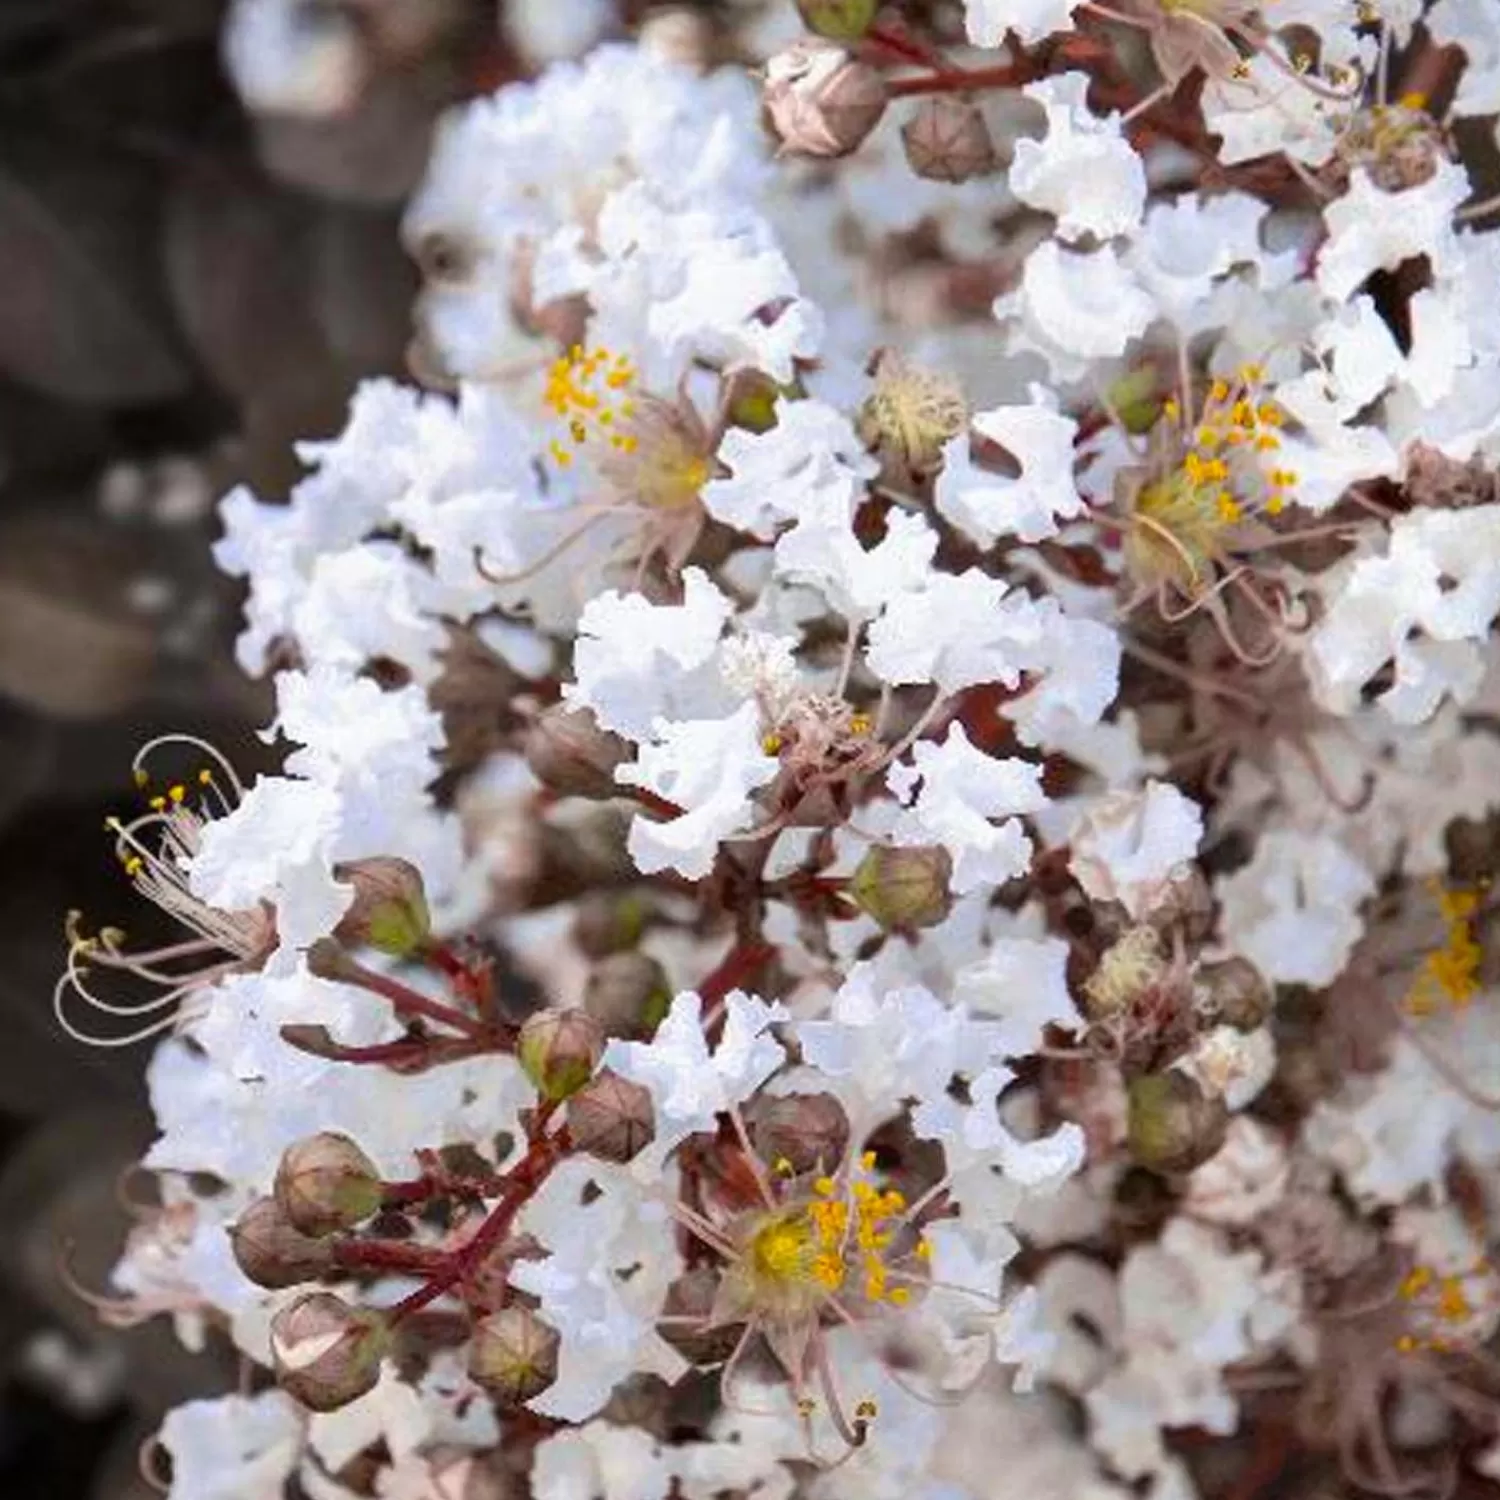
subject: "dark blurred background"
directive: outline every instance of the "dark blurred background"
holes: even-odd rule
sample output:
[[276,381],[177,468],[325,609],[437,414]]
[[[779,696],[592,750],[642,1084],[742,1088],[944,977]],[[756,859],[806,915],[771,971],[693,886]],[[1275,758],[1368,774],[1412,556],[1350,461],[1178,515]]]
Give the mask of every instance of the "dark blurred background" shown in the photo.
[[287,0],[311,32],[332,26],[358,49],[358,90],[332,114],[249,113],[226,72],[220,44],[227,0],[0,0],[0,935],[0,1495],[7,1500],[129,1500],[151,1493],[136,1474],[137,1449],[169,1403],[231,1384],[234,1364],[225,1350],[191,1361],[163,1324],[109,1331],[59,1281],[57,1261],[69,1243],[80,1280],[102,1289],[129,1223],[117,1201],[121,1177],[151,1137],[142,1078],[150,1044],[111,1052],[82,1049],[55,1029],[49,997],[64,954],[63,914],[81,908],[90,925],[149,926],[114,862],[102,820],[133,805],[129,760],[141,741],[168,728],[202,734],[243,759],[268,715],[268,694],[232,666],[239,591],[212,567],[216,498],[238,481],[273,499],[295,479],[294,440],[336,432],[356,380],[402,370],[415,277],[397,237],[401,204],[421,173],[433,120],[445,105],[515,74],[491,0]]

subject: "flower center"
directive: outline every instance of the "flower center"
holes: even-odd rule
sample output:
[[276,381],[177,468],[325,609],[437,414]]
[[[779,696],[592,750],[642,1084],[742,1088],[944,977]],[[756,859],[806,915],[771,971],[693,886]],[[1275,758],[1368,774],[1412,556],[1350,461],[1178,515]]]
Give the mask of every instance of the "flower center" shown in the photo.
[[1138,489],[1132,509],[1137,523],[1130,549],[1137,570],[1153,578],[1170,578],[1186,592],[1196,593],[1223,547],[1226,532],[1253,513],[1280,514],[1299,477],[1281,466],[1267,467],[1267,460],[1281,448],[1280,429],[1286,420],[1280,408],[1259,393],[1263,372],[1254,365],[1242,367],[1234,381],[1215,380],[1195,421],[1188,421],[1177,400],[1167,400],[1152,440],[1158,455],[1152,476]]
[[[887,1253],[896,1237],[906,1205],[903,1195],[893,1190],[880,1191],[863,1178],[852,1181],[842,1189],[832,1178],[823,1177],[814,1182],[812,1200],[765,1217],[750,1234],[746,1256],[759,1300],[774,1305],[801,1301],[809,1292],[819,1297],[838,1293],[853,1281],[869,1301],[904,1304],[911,1295],[904,1285],[891,1285],[892,1269]],[[861,1163],[867,1171],[874,1161],[868,1154]],[[916,1253],[924,1255],[924,1244],[919,1242]]]
[[609,486],[634,502],[654,510],[677,510],[694,504],[711,473],[711,459],[701,427],[691,413],[638,389],[637,374],[628,356],[605,349],[576,346],[552,365],[543,397],[545,405],[563,422],[564,432],[549,443],[549,453],[560,469],[569,469],[581,453],[595,454],[594,467]]

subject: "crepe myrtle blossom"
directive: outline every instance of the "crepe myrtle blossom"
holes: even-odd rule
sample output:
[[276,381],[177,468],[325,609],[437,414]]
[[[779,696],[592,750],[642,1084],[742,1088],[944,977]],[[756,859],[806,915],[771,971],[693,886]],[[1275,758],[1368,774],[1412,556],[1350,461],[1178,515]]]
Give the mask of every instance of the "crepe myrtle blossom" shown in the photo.
[[[282,504],[231,491],[214,557],[247,591],[237,660],[275,693],[263,775],[187,736],[152,741],[105,844],[167,931],[70,926],[57,1020],[80,1042],[155,1041],[144,1071],[157,1130],[141,1164],[157,1181],[107,1285],[77,1290],[110,1323],[167,1315],[190,1345],[222,1332],[266,1378],[168,1416],[158,1442],[179,1499],[471,1500],[523,1488],[543,1500],[1017,1499],[1207,1500],[1223,1475],[1303,1474],[1385,1493],[1447,1493],[1495,1472],[1500,1047],[1495,988],[1500,456],[1500,205],[1482,195],[1500,77],[1500,30],[1477,0],[973,0],[954,8],[801,0],[644,20],[596,4],[572,38],[619,37],[452,111],[404,223],[422,279],[406,378],[361,383],[341,429],[295,448],[302,470]],[[257,108],[378,112],[397,55],[481,87],[445,4],[400,35],[378,7],[244,0],[226,11],[230,69]]]

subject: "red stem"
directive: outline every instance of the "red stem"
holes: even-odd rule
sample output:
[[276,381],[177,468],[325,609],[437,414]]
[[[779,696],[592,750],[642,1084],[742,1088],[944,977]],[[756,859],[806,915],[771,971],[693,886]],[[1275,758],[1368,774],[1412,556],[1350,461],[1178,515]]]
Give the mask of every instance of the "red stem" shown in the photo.
[[946,61],[938,52],[915,39],[881,25],[873,25],[865,33],[866,40],[908,61],[941,71],[946,66]]
[[949,69],[912,77],[892,80],[887,84],[887,93],[892,98],[968,91],[990,88],[1014,87],[1034,80],[1037,75],[1036,66],[1025,59],[1016,63],[971,70]]
[[572,1149],[566,1126],[549,1137],[544,1129],[557,1107],[555,1100],[541,1103],[532,1122],[530,1143],[524,1157],[504,1175],[499,1201],[463,1247],[443,1254],[442,1265],[425,1285],[389,1310],[388,1319],[393,1323],[421,1309],[453,1288],[483,1260],[486,1254],[508,1234],[520,1209],[532,1196],[556,1164]]
[[729,992],[754,975],[776,953],[773,945],[758,940],[736,945],[719,964],[697,987],[706,1013],[720,1003]]
[[351,1239],[332,1243],[334,1260],[340,1267],[348,1269],[377,1270],[423,1276],[443,1273],[452,1257],[451,1252],[392,1240],[378,1239]]
[[421,1016],[477,1039],[486,1033],[482,1023],[450,1006],[426,996],[394,979],[351,962],[338,976],[388,1000],[399,1016]]

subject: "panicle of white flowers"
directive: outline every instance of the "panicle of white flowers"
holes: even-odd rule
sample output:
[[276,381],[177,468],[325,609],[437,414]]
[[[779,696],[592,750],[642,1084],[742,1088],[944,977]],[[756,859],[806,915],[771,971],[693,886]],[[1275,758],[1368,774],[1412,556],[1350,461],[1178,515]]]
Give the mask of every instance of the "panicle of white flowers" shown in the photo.
[[[1192,1497],[1196,1474],[1253,1473],[1255,1435],[1286,1432],[1353,1483],[1395,1494],[1498,1474],[1492,1341],[1500,1319],[1500,970],[1494,963],[1500,845],[1500,312],[1500,216],[1466,154],[1500,112],[1500,22],[1476,1],[965,0],[962,38],[923,8],[801,3],[668,49],[666,19],[453,112],[404,226],[423,277],[409,384],[367,382],[284,506],[227,495],[217,560],[248,586],[240,665],[274,677],[282,771],[245,785],[203,746],[109,828],[126,877],[188,934],[152,951],[74,923],[56,1008],[70,1032],[107,1045],[164,1030],[148,1069],[163,1206],[135,1230],[99,1310],[120,1322],[168,1311],[188,1339],[218,1325],[280,1388],[180,1407],[161,1429],[176,1500],[308,1495],[767,1496]],[[357,94],[381,28],[352,7],[238,0],[225,54],[252,108],[324,113]],[[572,44],[527,7],[508,20],[530,56],[593,43],[610,7],[586,6]]]

